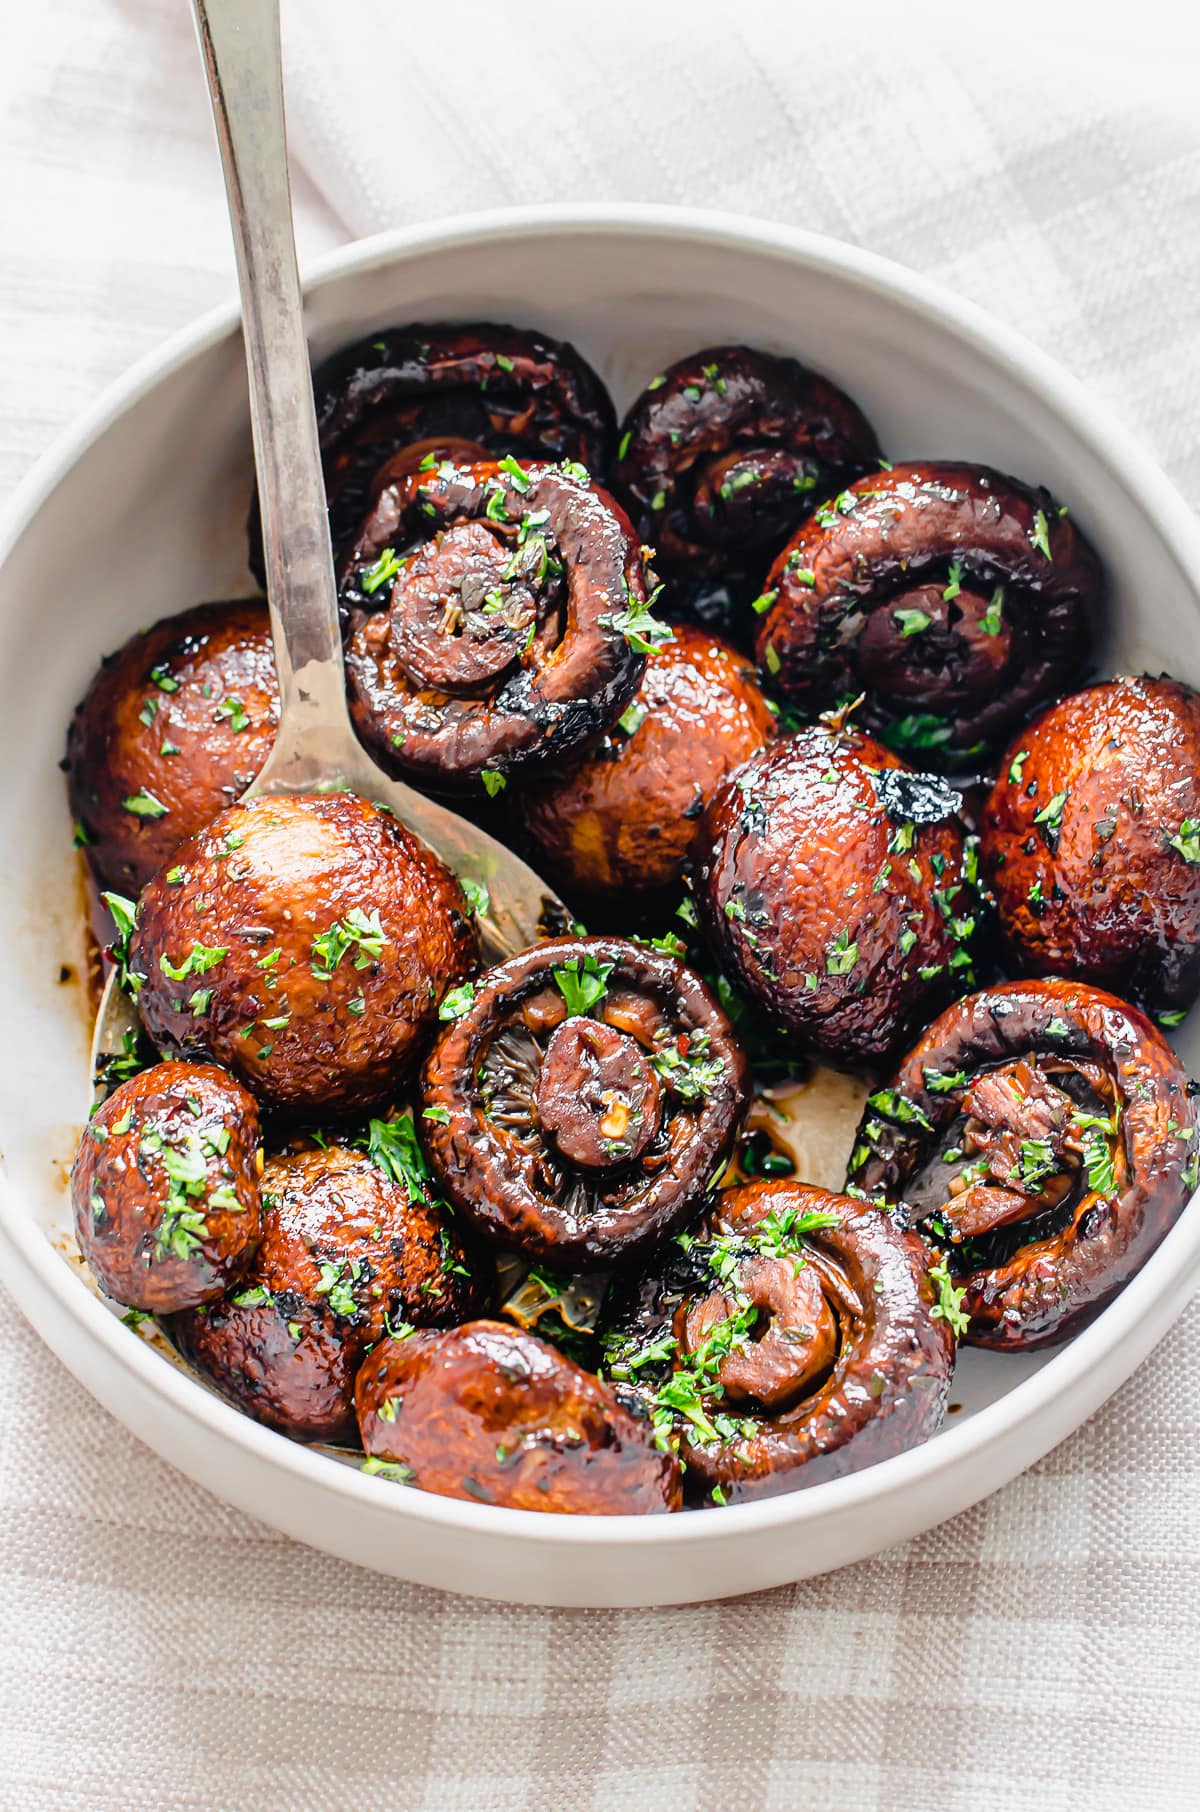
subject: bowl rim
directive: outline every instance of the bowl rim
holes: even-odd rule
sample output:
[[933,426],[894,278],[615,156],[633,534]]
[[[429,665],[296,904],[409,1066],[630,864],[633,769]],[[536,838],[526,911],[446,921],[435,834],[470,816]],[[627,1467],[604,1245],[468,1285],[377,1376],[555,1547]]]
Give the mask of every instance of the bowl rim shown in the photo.
[[[1200,1198],[1195,1197],[1163,1242],[1108,1307],[1040,1367],[963,1423],[918,1447],[839,1478],[742,1504],[693,1510],[682,1516],[567,1516],[482,1505],[395,1486],[256,1423],[154,1349],[91,1292],[35,1222],[17,1205],[15,1185],[0,1174],[0,1192],[11,1211],[0,1217],[0,1240],[115,1364],[178,1412],[265,1463],[320,1489],[451,1531],[491,1535],[520,1543],[551,1541],[581,1548],[612,1544],[693,1546],[865,1507],[917,1483],[970,1465],[973,1456],[1011,1436],[1032,1410],[1072,1397],[1104,1354],[1122,1344],[1171,1293],[1172,1283],[1200,1279]],[[588,203],[511,207],[455,215],[442,221],[395,228],[349,243],[313,261],[303,278],[306,297],[337,280],[438,251],[562,233],[656,237],[801,265],[910,310],[990,363],[1008,367],[1135,499],[1184,574],[1200,573],[1200,528],[1182,497],[1123,426],[1048,354],[977,304],[888,259],[829,237],[752,216],[648,203]],[[56,487],[115,420],[173,373],[238,328],[238,301],[225,300],[142,356],[61,433],[16,488],[0,515],[0,566]]]

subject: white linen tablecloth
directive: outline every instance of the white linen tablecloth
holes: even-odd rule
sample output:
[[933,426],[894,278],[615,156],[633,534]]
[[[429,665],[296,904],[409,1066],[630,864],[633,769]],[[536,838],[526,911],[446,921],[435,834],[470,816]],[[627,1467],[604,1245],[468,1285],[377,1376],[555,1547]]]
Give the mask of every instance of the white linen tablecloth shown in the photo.
[[[668,1611],[580,1612],[509,1608],[408,1588],[296,1547],[183,1480],[102,1411],[59,1367],[7,1300],[0,1306],[0,1809],[313,1808],[339,1803],[487,1812],[841,1808],[1160,1812],[1196,1805],[1200,1772],[1200,1412],[1200,1303],[1110,1404],[1041,1465],[972,1512],[867,1564],[754,1599]],[[565,199],[657,200],[734,208],[828,231],[931,272],[1019,326],[1110,401],[1194,503],[1200,500],[1200,149],[1195,27],[1165,7],[824,9],[783,5],[413,6],[376,0],[283,0],[301,257],[382,226],[486,204]],[[185,0],[9,0],[0,10],[0,491],[7,492],[62,425],[135,357],[233,287],[223,196]]]

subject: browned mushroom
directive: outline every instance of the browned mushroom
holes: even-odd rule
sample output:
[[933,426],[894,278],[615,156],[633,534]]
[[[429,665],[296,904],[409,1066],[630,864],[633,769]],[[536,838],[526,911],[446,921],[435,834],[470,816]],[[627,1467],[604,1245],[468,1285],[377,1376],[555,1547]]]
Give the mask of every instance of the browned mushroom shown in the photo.
[[386,1340],[373,1351],[359,1374],[356,1396],[360,1430],[370,1470],[439,1495],[540,1512],[603,1515],[675,1511],[681,1506],[678,1460],[653,1444],[649,1423],[621,1406],[603,1384],[544,1341],[506,1324],[478,1320],[449,1331]]
[[240,796],[261,769],[273,744],[278,718],[278,690],[266,605],[260,600],[204,605],[165,619],[132,638],[104,662],[74,715],[68,738],[66,767],[76,834],[101,885],[122,893],[137,893],[177,846]]
[[748,1067],[726,1019],[702,982],[673,957],[618,937],[552,939],[508,960],[448,997],[441,1009],[450,1021],[425,1063],[422,1137],[444,1195],[474,1226],[502,1244],[564,1267],[612,1262],[674,1230],[703,1200],[731,1151],[748,1092]]
[[806,1486],[853,1471],[923,1442],[942,1420],[956,1345],[931,1269],[934,1259],[925,1243],[873,1207],[790,1179],[726,1189],[698,1228],[661,1249],[642,1272],[619,1279],[606,1312],[604,1372],[621,1400],[649,1412],[660,1440],[681,1455],[689,1498],[723,1504]]
[[1003,983],[954,1003],[934,1022],[905,1059],[889,1085],[870,1097],[849,1171],[851,1183],[893,1205],[945,1249],[962,1301],[967,1343],[1004,1349],[1029,1349],[1056,1343],[1092,1318],[1137,1270],[1177,1219],[1200,1177],[1194,1088],[1163,1037],[1141,1013],[1105,991],[1064,979]]
[[182,1354],[247,1414],[297,1439],[348,1442],[355,1438],[353,1383],[364,1354],[387,1334],[418,1326],[446,1326],[477,1312],[485,1297],[489,1266],[464,1241],[453,1220],[433,1194],[413,1131],[411,1113],[390,1121],[371,1121],[365,1151],[343,1144],[302,1140],[267,1159],[262,1179],[263,1239],[255,1261],[240,1285],[223,1300],[172,1318],[167,1325]]
[[[576,460],[601,474],[606,470],[614,436],[613,407],[601,380],[573,346],[545,335],[491,323],[415,324],[381,330],[337,353],[314,374],[319,431],[335,551],[352,537],[384,484],[428,454],[468,461],[511,455],[527,459]],[[260,530],[255,507],[251,524],[251,565],[262,580]]]
[[924,462],[896,467],[854,482],[807,520],[775,561],[756,606],[765,613],[757,638],[757,659],[783,697],[812,712],[863,693],[862,720],[892,747],[941,766],[977,762],[1035,707],[1078,674],[1092,652],[1103,595],[1103,573],[1092,549],[1050,494],[986,468],[964,464]]
[[774,735],[775,721],[748,662],[710,632],[681,623],[672,638],[649,654],[641,685],[626,711],[600,743],[522,791],[519,808],[544,865],[571,898],[629,912],[679,886],[686,860],[696,847],[702,810],[723,778]]
[[981,851],[1005,933],[1023,968],[1079,976],[1131,995],[1172,1025],[1180,1019],[1200,989],[1200,694],[1175,680],[1121,677],[1057,702],[1020,733],[1007,752],[983,815]]
[[699,864],[697,896],[703,927],[728,972],[774,1021],[796,1035],[806,1048],[843,1063],[864,1064],[883,1057],[953,989],[971,984],[970,942],[977,918],[973,868],[956,815],[961,797],[941,779],[914,773],[884,745],[843,723],[813,725],[759,752],[725,782],[707,809],[702,829],[708,851]]
[[453,875],[389,813],[352,794],[259,797],[228,809],[183,845],[144,890],[126,961],[143,1023],[158,1048],[174,1055],[208,1054],[233,1070],[262,1101],[293,1114],[349,1112],[389,1097],[418,1059],[446,987],[469,973],[477,954],[467,904]]
[[253,1258],[261,1232],[259,1118],[253,1098],[230,1075],[208,1064],[159,1063],[121,1083],[95,1111],[82,1137],[72,1171],[71,1188],[76,1234],[80,1250],[101,1287],[113,1300],[147,1313],[160,1314],[211,1301],[236,1282]]
[[634,695],[647,650],[670,633],[651,616],[641,550],[624,512],[576,466],[527,465],[508,459],[498,464],[434,464],[384,487],[341,568],[340,592],[352,620],[347,662],[352,713],[359,733],[384,765],[438,791],[500,790],[512,768],[553,759],[607,728]]
[[654,547],[662,572],[672,583],[672,596],[707,620],[735,626],[767,563],[789,532],[827,495],[877,462],[879,447],[870,424],[845,392],[792,359],[734,345],[707,348],[677,362],[649,384],[632,406],[623,425],[613,480],[617,494],[627,499],[642,538]]

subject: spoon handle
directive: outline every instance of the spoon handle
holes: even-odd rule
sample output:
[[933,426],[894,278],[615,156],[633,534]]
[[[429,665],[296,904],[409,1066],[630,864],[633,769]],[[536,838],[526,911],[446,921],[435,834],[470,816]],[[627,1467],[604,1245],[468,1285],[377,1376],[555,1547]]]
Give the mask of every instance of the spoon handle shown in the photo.
[[508,849],[463,818],[383,773],[367,755],[352,730],[347,704],[336,586],[292,222],[283,107],[278,0],[193,0],[223,168],[239,276],[270,613],[280,687],[280,722],[272,753],[249,793],[311,791],[345,786],[385,805],[460,876],[486,887],[488,902],[476,911],[482,948],[490,961],[526,947],[548,928],[567,922],[566,910],[541,878]]
[[270,614],[280,686],[280,727],[270,767],[289,769],[295,785],[309,768],[315,777],[340,765],[353,738],[348,719],[333,563],[293,230],[283,105],[278,0],[193,0],[222,162],[239,277]]

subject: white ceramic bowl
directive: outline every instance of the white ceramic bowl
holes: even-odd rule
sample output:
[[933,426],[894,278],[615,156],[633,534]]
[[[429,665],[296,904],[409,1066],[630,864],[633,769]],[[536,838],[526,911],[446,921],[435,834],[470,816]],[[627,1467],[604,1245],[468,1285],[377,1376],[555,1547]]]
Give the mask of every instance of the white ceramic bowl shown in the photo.
[[[927,1528],[988,1494],[1066,1436],[1130,1374],[1184,1306],[1200,1275],[1200,1204],[1195,1202],[1136,1279],[1091,1327],[1049,1357],[963,1353],[952,1396],[959,1410],[929,1444],[848,1478],[758,1503],[667,1518],[569,1518],[502,1510],[401,1489],[288,1441],[244,1418],[128,1328],[91,1292],[68,1256],[66,1173],[88,1100],[86,1012],[78,984],[59,982],[60,965],[79,963],[81,898],[59,763],[68,716],[103,653],[161,614],[246,589],[244,518],[251,474],[245,381],[237,313],[227,306],[175,339],[108,393],[22,487],[0,529],[0,611],[5,659],[0,699],[3,799],[0,805],[0,1023],[5,1029],[0,1274],[51,1348],[104,1405],[193,1479],[293,1536],[349,1559],[420,1582],[498,1598],[580,1605],[656,1604],[738,1594],[837,1567]],[[852,248],[766,224],[665,209],[624,207],[512,212],[382,236],[324,260],[308,289],[309,335],[318,358],[373,327],[407,320],[488,317],[546,329],[574,341],[608,381],[620,410],[662,365],[707,343],[733,339],[794,354],[844,384],[873,420],[889,457],[953,456],[991,463],[1052,487],[1105,556],[1116,597],[1111,665],[1160,666],[1200,684],[1199,600],[1188,573],[1200,573],[1200,538],[1181,500],[1113,423],[1041,353],[949,292]]]

